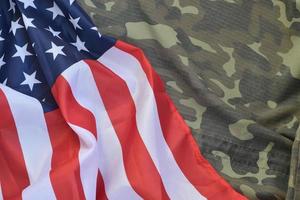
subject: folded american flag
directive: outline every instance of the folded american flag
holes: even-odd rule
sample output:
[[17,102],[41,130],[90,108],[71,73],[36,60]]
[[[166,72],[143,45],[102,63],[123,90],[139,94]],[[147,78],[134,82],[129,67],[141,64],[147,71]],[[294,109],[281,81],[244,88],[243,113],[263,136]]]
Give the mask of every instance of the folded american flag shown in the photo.
[[73,0],[1,0],[0,13],[0,94],[0,199],[9,200],[48,200],[56,199],[60,200],[125,199],[192,199],[226,199],[246,199],[237,193],[221,178],[201,155],[191,133],[166,93],[162,82],[152,68],[140,49],[100,34],[90,19]]

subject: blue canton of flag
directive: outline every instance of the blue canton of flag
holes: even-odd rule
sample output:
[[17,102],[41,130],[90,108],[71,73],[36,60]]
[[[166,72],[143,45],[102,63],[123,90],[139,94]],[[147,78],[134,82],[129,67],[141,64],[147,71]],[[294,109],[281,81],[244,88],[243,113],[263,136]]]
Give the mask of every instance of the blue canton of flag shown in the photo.
[[92,58],[97,59],[109,48],[114,44],[114,40],[105,36],[101,36],[97,29],[86,14],[82,10],[74,0],[46,1],[23,0],[17,1],[10,0],[1,2],[0,19],[0,82],[20,92],[36,98],[40,101],[45,112],[55,109],[57,106],[51,94],[50,88],[59,74],[67,67],[80,60],[87,58]]

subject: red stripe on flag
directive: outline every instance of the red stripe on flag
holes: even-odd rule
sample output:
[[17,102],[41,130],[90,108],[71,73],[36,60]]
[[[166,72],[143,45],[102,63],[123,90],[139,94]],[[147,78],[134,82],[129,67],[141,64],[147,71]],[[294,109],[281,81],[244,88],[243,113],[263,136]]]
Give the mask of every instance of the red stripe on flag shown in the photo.
[[22,199],[22,192],[30,183],[28,175],[26,168],[24,157],[22,153],[21,145],[18,136],[13,116],[12,114],[6,96],[0,88],[0,106],[1,110],[0,115],[0,178],[2,193],[4,200],[9,199],[18,200]]
[[60,200],[70,199],[75,200],[85,200],[85,198],[80,176],[80,166],[78,157],[80,148],[80,142],[78,137],[67,124],[63,118],[59,110],[56,110],[51,112],[46,113],[45,116],[51,142],[53,150],[52,161],[50,176],[51,182],[57,199]]
[[72,93],[70,86],[66,80],[61,76],[59,76],[56,81],[53,87],[52,88],[52,93],[54,96],[56,100],[65,119],[70,123],[76,125],[85,129],[89,131],[97,138],[96,122],[93,114],[88,110],[83,107],[77,102]]
[[162,181],[158,172],[146,148],[138,131],[136,121],[136,109],[128,88],[124,80],[119,77],[100,63],[96,61],[88,60],[87,62],[90,67],[107,112],[110,118],[121,144],[125,167],[128,178],[133,188],[141,197],[149,199],[169,199],[164,187]]
[[203,158],[195,141],[188,127],[176,109],[166,92],[163,83],[160,78],[154,70],[142,51],[138,48],[120,41],[118,41],[115,46],[121,50],[130,54],[138,60],[143,69],[154,92],[155,98],[156,99],[160,122],[165,139],[169,146],[173,154],[176,161],[183,172],[190,182],[196,187],[199,192],[209,199],[218,200],[229,199],[233,200],[246,199],[246,198],[234,191],[228,183],[224,179],[219,176],[208,162],[208,161]]
[[97,180],[96,200],[108,200],[108,198],[105,192],[105,188],[103,178],[100,172],[101,171],[98,171]]

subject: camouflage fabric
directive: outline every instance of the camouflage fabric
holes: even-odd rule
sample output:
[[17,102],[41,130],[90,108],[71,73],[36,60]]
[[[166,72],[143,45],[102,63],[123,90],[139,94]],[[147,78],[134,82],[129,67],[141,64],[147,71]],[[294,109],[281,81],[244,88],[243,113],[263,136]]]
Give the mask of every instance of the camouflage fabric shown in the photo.
[[223,177],[233,185],[235,189],[251,199],[281,199],[300,200],[300,194],[300,129],[299,125],[300,113],[300,0],[138,0],[78,0],[82,5],[99,27],[101,32],[129,42],[143,49],[157,71],[165,81],[168,92],[188,124],[191,128],[203,154]]

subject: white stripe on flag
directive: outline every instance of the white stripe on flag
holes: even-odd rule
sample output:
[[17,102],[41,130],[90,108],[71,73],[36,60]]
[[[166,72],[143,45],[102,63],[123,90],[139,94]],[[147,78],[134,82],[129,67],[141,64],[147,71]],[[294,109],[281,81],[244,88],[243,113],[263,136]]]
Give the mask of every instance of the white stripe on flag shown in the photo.
[[1,186],[1,182],[0,184],[0,200],[3,200],[2,190]]
[[136,108],[136,117],[138,129],[143,141],[147,148],[161,176],[167,192],[171,199],[177,200],[178,199],[187,199],[194,200],[205,199],[187,179],[177,164],[169,147],[164,138],[160,123],[155,97],[151,86],[140,64],[136,58],[129,54],[115,47],[114,46],[97,60],[123,79],[126,83],[134,100]]
[[109,199],[141,199],[138,194],[134,191],[129,182],[125,170],[121,146],[119,141],[103,103],[91,71],[88,65],[84,61],[80,61],[72,66],[62,73],[62,76],[66,79],[70,86],[74,97],[79,104],[91,112],[94,116],[96,120],[99,152],[99,168],[103,177],[106,193]]
[[88,131],[87,130],[77,126],[69,123],[69,125],[78,135],[80,142],[79,160],[80,164],[80,172],[81,180],[86,199],[87,200],[95,200],[96,198],[96,183],[98,171],[98,157],[100,156],[97,151],[97,145],[95,137]]
[[1,84],[0,87],[6,96],[14,119],[25,161],[26,167],[31,185],[23,191],[22,195],[24,200],[39,199],[56,199],[50,180],[49,174],[51,167],[52,148],[51,145],[45,120],[43,110],[40,103],[35,99],[26,95],[17,92]]

